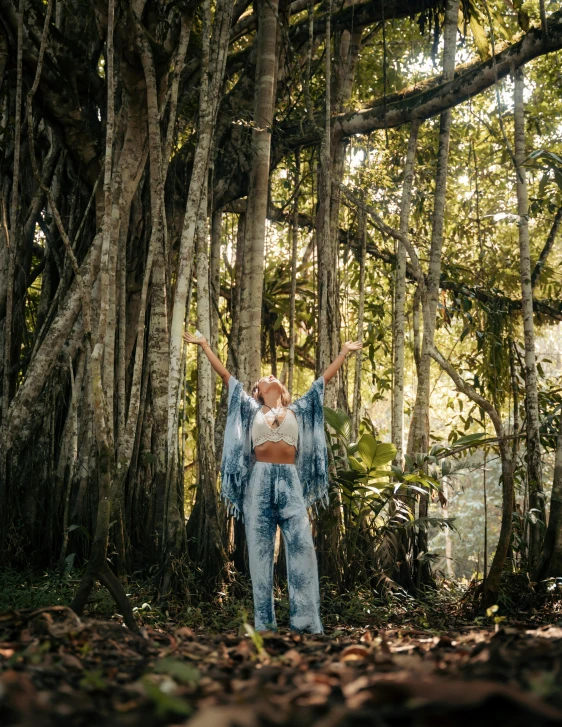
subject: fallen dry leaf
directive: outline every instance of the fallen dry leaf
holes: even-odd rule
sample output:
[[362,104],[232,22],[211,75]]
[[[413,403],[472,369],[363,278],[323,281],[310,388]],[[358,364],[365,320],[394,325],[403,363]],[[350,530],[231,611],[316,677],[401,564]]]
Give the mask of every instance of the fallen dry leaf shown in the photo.
[[341,652],[340,657],[340,661],[350,661],[362,659],[366,659],[369,655],[369,650],[365,647],[361,645],[352,645],[347,647]]

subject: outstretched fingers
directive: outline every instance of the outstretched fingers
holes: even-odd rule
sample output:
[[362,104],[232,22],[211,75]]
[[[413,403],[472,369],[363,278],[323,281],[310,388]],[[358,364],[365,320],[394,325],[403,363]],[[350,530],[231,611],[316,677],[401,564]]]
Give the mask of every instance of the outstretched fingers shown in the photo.
[[202,336],[197,336],[191,333],[187,332],[186,331],[183,335],[183,339],[186,343],[201,344],[206,342],[206,339]]

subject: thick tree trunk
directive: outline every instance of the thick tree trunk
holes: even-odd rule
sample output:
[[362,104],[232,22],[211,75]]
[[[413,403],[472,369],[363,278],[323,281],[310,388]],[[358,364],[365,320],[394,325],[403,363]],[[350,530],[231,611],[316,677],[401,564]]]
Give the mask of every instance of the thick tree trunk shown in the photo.
[[[332,63],[329,13],[328,9],[326,24],[325,78],[326,88],[325,117],[320,159],[320,172],[318,182],[318,207],[316,213],[316,236],[318,256],[318,312],[317,375],[321,374],[338,354],[340,343],[339,287],[338,272],[340,188],[345,169],[345,157],[346,143],[333,133],[332,114],[341,110],[350,98],[357,59],[361,48],[362,29],[356,29],[352,34],[347,30],[334,35],[336,62]],[[338,404],[341,370],[326,387],[325,403],[333,408]],[[339,404],[347,411],[348,403],[340,396]]]
[[[114,208],[114,161],[113,148],[115,132],[114,18],[115,10],[114,0],[108,1],[107,54],[106,72],[107,78],[107,116],[104,179],[104,210],[100,272],[100,298],[99,317],[93,350],[90,358],[94,429],[97,446],[98,468],[98,498],[96,523],[89,561],[71,606],[78,614],[82,612],[96,579],[104,583],[114,598],[128,627],[134,630],[137,626],[130,604],[121,584],[111,572],[107,563],[107,556],[111,511],[114,498],[114,487],[116,476],[115,450],[112,424],[109,419],[113,410],[108,405],[108,397],[113,397],[112,377],[108,393],[103,377],[102,364],[112,308],[111,294],[112,268],[116,256],[112,252],[118,241],[119,216],[116,212],[118,201]],[[90,332],[86,316],[90,317],[89,303],[82,297],[82,315],[85,323],[84,332],[88,337]],[[110,366],[114,366],[113,361],[109,361]]]
[[168,507],[177,506],[175,498],[168,495],[168,468],[167,407],[169,346],[168,313],[169,306],[166,281],[166,262],[164,250],[163,177],[162,145],[159,120],[160,116],[155,66],[151,48],[142,26],[138,22],[137,31],[147,94],[148,134],[150,169],[151,234],[149,248],[153,250],[152,280],[149,336],[148,341],[148,362],[150,373],[150,385],[154,426],[151,451],[154,458],[154,485],[156,518],[159,528],[154,556],[165,562],[174,557],[180,557],[181,553],[170,551],[167,535]]
[[[318,259],[318,319],[317,330],[316,375],[320,375],[337,356],[340,346],[339,279],[338,270],[339,254],[339,219],[341,184],[345,169],[345,155],[346,143],[334,135],[332,125],[332,113],[341,110],[350,97],[356,63],[361,47],[362,29],[355,29],[352,35],[348,30],[334,34],[334,43],[336,62],[332,63],[332,44],[330,18],[332,3],[328,2],[325,31],[325,74],[326,94],[324,128],[320,159],[320,172],[318,180],[318,207],[316,213],[316,236]],[[319,564],[321,573],[335,583],[340,582],[344,575],[338,555],[341,542],[342,503],[339,492],[335,490],[329,508],[321,512],[318,520],[317,541]],[[326,387],[324,403],[332,408],[339,406],[347,411],[349,406],[346,397],[341,396],[341,370]]]
[[540,424],[539,412],[533,312],[533,300],[529,227],[529,208],[525,169],[523,165],[526,158],[525,143],[525,122],[523,97],[524,87],[524,69],[519,69],[515,72],[514,89],[514,112],[516,179],[519,221],[520,276],[522,303],[525,356],[525,407],[527,415],[526,437],[527,451],[527,469],[529,500],[529,505],[541,523],[530,523],[529,538],[529,567],[533,568],[540,554],[545,516],[544,500],[542,482],[542,467],[539,430]]
[[254,125],[252,131],[252,162],[247,202],[243,276],[248,279],[241,292],[239,339],[242,344],[238,352],[238,377],[247,390],[261,374],[261,332],[266,220],[268,204],[271,137],[276,91],[277,59],[277,29],[279,0],[256,0],[258,9],[258,26],[255,106],[254,111]]
[[6,272],[4,282],[6,291],[1,293],[5,300],[2,391],[0,430],[2,434],[2,442],[0,446],[0,532],[0,547],[3,547],[3,540],[7,523],[6,501],[8,464],[8,411],[11,395],[12,339],[14,278],[15,265],[18,243],[18,234],[19,186],[22,116],[22,93],[23,21],[23,0],[20,0],[17,22],[17,49],[16,70],[15,121],[12,190],[10,212],[10,229],[5,231],[3,256]]
[[[198,136],[179,246],[175,294],[170,331],[170,351],[168,397],[168,469],[175,467],[178,449],[177,434],[177,404],[180,387],[182,337],[188,291],[193,268],[193,254],[196,226],[203,194],[203,188],[207,179],[215,125],[224,76],[233,6],[229,0],[217,0],[208,57],[208,73],[203,69],[199,101]],[[210,13],[210,6],[205,12]]]
[[[216,467],[214,443],[215,374],[204,352],[198,346],[197,351],[197,437],[198,483],[196,501],[187,525],[187,533],[191,558],[203,570],[205,581],[209,583],[214,592],[219,585],[227,559],[224,545],[225,535],[218,518],[218,496],[216,486]],[[209,284],[209,246],[206,213],[206,192],[205,190],[197,230],[197,256],[196,260],[197,280],[197,328],[209,340],[211,333],[211,302]]]

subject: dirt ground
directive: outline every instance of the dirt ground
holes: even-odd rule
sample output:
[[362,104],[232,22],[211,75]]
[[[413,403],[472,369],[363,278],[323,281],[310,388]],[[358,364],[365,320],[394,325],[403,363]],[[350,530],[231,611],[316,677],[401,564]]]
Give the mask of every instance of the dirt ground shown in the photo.
[[175,725],[194,727],[271,727],[284,724],[291,727],[418,726],[508,725],[512,727],[562,724],[562,627],[551,625],[530,628],[528,623],[516,622],[497,630],[465,626],[454,632],[436,633],[405,628],[382,630],[341,628],[321,636],[303,636],[288,632],[261,635],[226,632],[216,636],[186,627],[168,630],[145,627],[135,634],[115,622],[79,618],[65,607],[0,613],[0,725],[33,727],[77,725],[113,727]]

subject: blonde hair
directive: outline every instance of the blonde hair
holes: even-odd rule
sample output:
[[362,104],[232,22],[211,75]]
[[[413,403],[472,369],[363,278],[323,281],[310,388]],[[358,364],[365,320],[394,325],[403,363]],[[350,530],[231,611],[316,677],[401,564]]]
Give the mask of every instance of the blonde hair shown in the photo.
[[[254,384],[252,388],[252,395],[256,401],[262,405],[266,405],[263,399],[259,392],[259,384],[262,379],[258,379]],[[282,390],[281,393],[281,404],[285,407],[289,405],[291,401],[291,396],[289,392],[285,386],[279,381]]]

